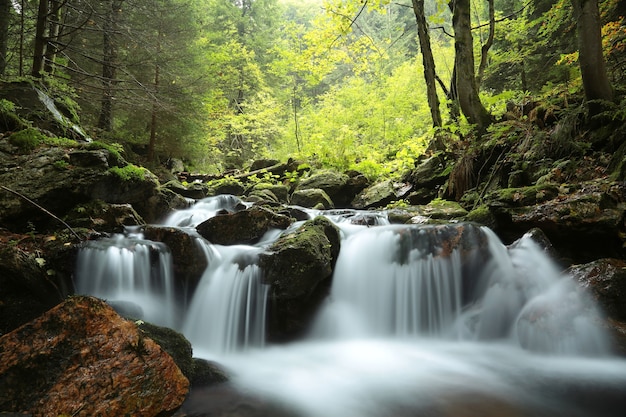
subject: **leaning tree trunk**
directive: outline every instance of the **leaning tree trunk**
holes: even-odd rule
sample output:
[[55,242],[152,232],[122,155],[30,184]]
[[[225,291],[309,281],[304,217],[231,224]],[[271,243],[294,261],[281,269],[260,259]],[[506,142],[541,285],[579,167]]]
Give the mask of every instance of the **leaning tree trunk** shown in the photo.
[[439,105],[440,104],[436,89],[436,76],[435,65],[431,47],[430,39],[424,11],[424,0],[412,0],[413,8],[416,19],[417,25],[419,42],[423,60],[424,76],[427,88],[427,98],[434,127],[438,127],[442,126],[442,120]]
[[455,56],[456,86],[459,104],[462,112],[470,123],[476,125],[480,133],[483,132],[491,122],[491,117],[480,101],[478,93],[478,88],[475,76],[475,64],[473,48],[473,40],[471,31],[470,0],[452,0],[449,5],[453,13],[453,23],[455,42]]
[[579,61],[586,100],[588,101],[588,108],[591,116],[598,113],[602,110],[603,105],[599,101],[603,100],[608,101],[612,100],[613,92],[608,77],[602,48],[601,25],[598,4],[598,0],[572,0],[577,24],[577,28],[579,52]]

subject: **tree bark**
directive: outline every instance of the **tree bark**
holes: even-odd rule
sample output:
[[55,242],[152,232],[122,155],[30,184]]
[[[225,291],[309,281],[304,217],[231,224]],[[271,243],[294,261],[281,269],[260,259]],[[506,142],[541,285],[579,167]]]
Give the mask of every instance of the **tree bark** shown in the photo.
[[491,117],[480,101],[475,74],[475,63],[473,51],[473,40],[471,31],[470,0],[453,0],[448,4],[453,13],[453,24],[455,40],[455,56],[456,86],[459,104],[462,112],[470,123],[476,125],[479,132],[484,132],[486,128],[491,122]]
[[588,101],[588,108],[591,115],[599,113],[602,109],[602,104],[597,102],[599,100],[611,101],[613,97],[613,92],[607,74],[605,61],[603,55],[601,33],[601,24],[598,5],[598,0],[572,0],[577,24],[577,31],[579,51],[579,64],[581,72],[586,100]]
[[116,67],[117,51],[114,39],[114,34],[117,29],[118,16],[122,1],[111,0],[109,8],[107,10],[103,24],[103,44],[102,75],[102,84],[103,88],[101,101],[101,105],[98,123],[98,127],[106,131],[112,131],[113,115],[114,90],[116,75]]
[[33,64],[31,74],[34,77],[41,77],[44,67],[44,60],[46,52],[47,42],[47,36],[46,32],[49,12],[49,0],[39,0],[38,10],[36,24],[36,29],[33,60]]
[[11,11],[12,5],[10,0],[0,0],[0,76],[5,74],[7,63],[8,37],[9,36],[8,32],[11,15]]
[[490,49],[493,44],[495,35],[495,11],[494,0],[488,0],[489,14],[489,33],[486,42],[482,45],[481,50],[481,60],[479,65],[479,69],[478,73],[477,82],[478,88],[482,81],[484,74],[485,69],[487,68],[488,62],[488,53]]
[[436,75],[434,59],[432,52],[429,34],[424,11],[424,0],[412,0],[413,9],[416,18],[419,42],[423,60],[424,74],[427,90],[427,98],[434,127],[442,127],[442,120],[440,110],[440,104],[436,89]]
[[44,72],[48,73],[52,73],[54,69],[54,62],[55,62],[58,50],[56,42],[58,41],[61,28],[61,14],[62,2],[58,0],[50,0],[50,9],[48,19],[48,36],[46,40],[46,46],[44,62]]

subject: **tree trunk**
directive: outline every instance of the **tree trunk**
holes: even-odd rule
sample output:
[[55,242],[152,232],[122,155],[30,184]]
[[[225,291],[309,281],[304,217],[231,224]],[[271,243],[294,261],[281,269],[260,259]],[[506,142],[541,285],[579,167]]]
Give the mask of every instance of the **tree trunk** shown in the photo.
[[33,64],[31,74],[34,77],[41,77],[44,67],[44,60],[46,52],[47,42],[47,36],[46,32],[49,12],[49,0],[39,0],[38,12],[37,14],[35,39],[33,60]]
[[485,68],[486,70],[488,63],[488,53],[490,49],[493,44],[495,35],[495,11],[494,0],[488,0],[489,14],[489,32],[487,40],[481,47],[481,60],[479,65],[479,69],[478,73],[477,82],[479,88],[484,75]]
[[491,122],[491,117],[480,101],[478,93],[478,88],[475,75],[475,63],[473,51],[473,40],[471,30],[470,5],[470,0],[452,0],[449,5],[453,13],[453,24],[455,40],[455,54],[456,88],[459,103],[461,110],[469,122],[477,126],[479,132],[483,132]]
[[117,28],[118,16],[122,1],[111,0],[103,24],[103,48],[102,71],[102,85],[103,89],[102,93],[100,113],[98,123],[98,127],[106,131],[112,131],[114,90],[116,74],[116,64],[117,52],[114,40],[114,34]]
[[54,64],[58,50],[57,43],[60,32],[61,24],[61,12],[62,2],[58,0],[50,0],[50,10],[48,20],[49,29],[48,32],[48,36],[46,40],[46,46],[44,62],[44,72],[48,73],[52,73],[54,69]]
[[602,110],[602,104],[597,101],[602,100],[610,101],[613,97],[613,92],[607,75],[605,62],[602,49],[601,29],[601,25],[598,6],[598,0],[572,0],[577,24],[577,28],[579,52],[579,61],[586,100],[588,101],[588,108],[591,116],[598,113]]
[[8,37],[8,32],[11,14],[12,5],[10,0],[0,0],[0,76],[5,74],[7,63]]
[[430,39],[424,11],[424,0],[412,0],[413,8],[417,23],[418,35],[421,53],[423,58],[424,76],[427,88],[427,98],[434,127],[438,127],[442,126],[442,120],[439,105],[440,104],[436,89],[436,76],[435,65],[431,47]]

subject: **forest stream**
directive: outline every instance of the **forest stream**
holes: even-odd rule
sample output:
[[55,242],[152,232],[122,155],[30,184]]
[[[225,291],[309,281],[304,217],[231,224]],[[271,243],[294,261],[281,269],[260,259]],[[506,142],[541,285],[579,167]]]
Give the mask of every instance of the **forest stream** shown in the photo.
[[[228,371],[234,390],[270,403],[287,415],[310,417],[455,416],[621,416],[626,406],[626,361],[611,354],[611,338],[601,324],[598,306],[569,275],[563,273],[529,234],[506,247],[489,228],[468,223],[437,225],[390,225],[384,211],[333,210],[328,211],[306,210],[310,218],[324,216],[340,229],[341,247],[333,272],[330,292],[314,315],[304,336],[290,343],[269,343],[265,334],[270,306],[270,285],[264,282],[257,258],[281,235],[297,229],[303,222],[296,223],[286,231],[271,230],[254,245],[215,245],[195,234],[195,226],[240,202],[236,197],[219,196],[198,201],[194,206],[171,214],[163,224],[193,233],[209,264],[188,302],[182,304],[173,289],[171,256],[165,245],[146,240],[139,231],[92,242],[80,251],[77,269],[77,292],[100,297],[148,321],[178,329],[193,343],[194,355],[217,362]],[[216,412],[210,389],[192,394],[193,404],[183,405],[182,415],[227,415]]]

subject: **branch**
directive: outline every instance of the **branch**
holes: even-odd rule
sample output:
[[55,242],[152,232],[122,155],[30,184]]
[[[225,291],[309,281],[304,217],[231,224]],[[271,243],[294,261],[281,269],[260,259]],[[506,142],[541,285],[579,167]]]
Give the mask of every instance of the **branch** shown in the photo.
[[[333,13],[350,20],[350,24],[346,31],[345,32],[349,31],[363,12],[365,9],[367,5],[369,0],[365,0],[359,11],[354,18],[355,19],[350,19],[350,18],[335,11],[331,10],[329,12]],[[338,39],[341,38],[342,34],[340,34],[333,40],[334,41],[330,44],[329,49],[333,46]]]
[[5,186],[0,186],[0,188],[9,192],[23,199],[36,207],[48,215],[52,217],[63,224],[78,240],[82,240],[82,238],[64,221],[55,215],[24,195],[13,190]]

